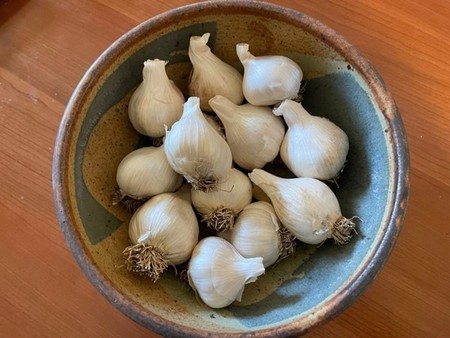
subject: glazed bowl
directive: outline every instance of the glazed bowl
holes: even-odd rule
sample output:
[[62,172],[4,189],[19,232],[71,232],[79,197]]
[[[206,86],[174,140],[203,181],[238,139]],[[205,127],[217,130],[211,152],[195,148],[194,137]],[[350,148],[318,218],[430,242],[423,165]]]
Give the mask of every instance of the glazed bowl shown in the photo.
[[[151,330],[165,336],[278,336],[299,335],[333,318],[355,301],[379,273],[395,245],[405,215],[409,189],[409,160],[404,128],[394,101],[376,70],[365,57],[339,34],[313,18],[290,9],[259,1],[210,1],[181,7],[149,19],[125,34],[110,46],[88,70],[76,88],[65,110],[57,137],[53,168],[53,187],[57,212],[65,238],[77,262],[90,281],[109,302],[126,315]],[[242,300],[222,309],[211,309],[197,301],[192,290],[171,271],[165,272],[157,283],[135,276],[123,266],[122,250],[128,245],[128,222],[131,215],[120,205],[113,205],[111,198],[116,185],[115,174],[119,162],[130,151],[146,144],[147,140],[132,128],[127,115],[127,104],[132,92],[142,80],[142,65],[145,60],[157,58],[169,61],[166,68],[168,75],[185,93],[191,67],[187,53],[190,35],[200,35],[210,32],[209,46],[218,57],[240,69],[234,46],[240,42],[248,42],[254,55],[285,55],[296,61],[303,68],[306,86],[303,95],[303,105],[311,114],[327,117],[344,130],[349,137],[350,149],[346,166],[339,179],[339,187],[333,187],[344,215],[358,215],[357,234],[348,245],[339,246],[327,241],[319,247],[299,244],[296,253],[270,268],[255,282],[246,286]]]

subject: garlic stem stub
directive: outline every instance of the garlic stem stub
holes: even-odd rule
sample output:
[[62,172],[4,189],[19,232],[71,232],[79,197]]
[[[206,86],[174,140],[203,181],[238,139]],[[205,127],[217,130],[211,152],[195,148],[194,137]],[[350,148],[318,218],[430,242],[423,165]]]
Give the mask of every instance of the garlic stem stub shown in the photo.
[[235,216],[245,207],[252,202],[252,185],[247,175],[237,169],[232,168],[226,177],[221,180],[214,191],[205,192],[191,188],[191,198],[193,206],[202,216],[208,227],[213,229],[218,232],[226,231],[233,228]]
[[243,83],[243,91],[245,99],[250,103],[254,105],[268,106],[276,104],[286,99],[294,99],[298,97],[303,76],[302,70],[298,64],[289,58],[281,55],[253,56],[249,51],[249,44],[245,43],[238,43],[236,46],[236,53],[244,68]]
[[275,159],[279,152],[285,133],[284,123],[280,117],[274,115],[270,107],[260,106],[255,106],[249,103],[237,105],[227,98],[220,95],[216,95],[208,102],[222,122],[224,126],[227,141],[230,147],[233,157],[234,162],[242,168],[249,170],[256,168],[262,168],[268,163]]
[[189,80],[188,86],[189,96],[198,96],[200,99],[200,107],[205,112],[211,112],[211,108],[209,104],[209,100],[216,95],[224,95],[236,104],[241,104],[244,99],[242,88],[242,75],[238,70],[223,61],[215,55],[207,44],[211,33],[206,33],[201,36],[191,36],[188,53],[193,67]]
[[165,126],[170,126],[181,117],[184,100],[184,96],[181,91],[172,80],[168,78],[165,68],[167,62],[158,59],[144,61],[143,73],[143,80],[131,96],[128,108],[128,116],[134,128],[141,134],[156,138],[164,136],[165,132]]
[[120,190],[121,198],[128,196],[136,200],[146,199],[161,193],[169,192],[173,192],[182,186],[183,176],[175,172],[170,166],[167,160],[164,150],[164,146],[159,147],[145,147],[137,149],[126,155],[121,161],[116,172],[116,181]]
[[241,255],[248,258],[253,257],[262,257],[265,269],[279,260],[292,254],[295,250],[296,244],[295,237],[287,231],[283,231],[284,228],[277,216],[272,205],[269,202],[259,201],[250,204],[245,207],[236,219],[233,229],[219,234],[220,237],[225,239],[231,243]]
[[147,277],[156,282],[169,265],[177,265],[188,261],[199,237],[199,228],[198,221],[190,201],[190,187],[183,187],[176,192],[160,194],[149,199],[134,213],[129,223],[129,237],[132,244],[123,251],[127,268],[134,273]]
[[200,108],[200,101],[198,97],[190,97],[183,106],[183,113],[179,121],[175,122],[171,129],[167,128],[164,148],[167,159],[171,167],[178,173],[183,175],[190,184],[196,189],[203,191],[211,191],[215,189],[219,181],[227,175],[232,166],[232,154],[229,146],[222,136],[217,132],[205,118]]
[[235,301],[241,301],[244,290],[246,284],[256,281],[257,278],[265,272],[262,257],[244,258],[228,241],[216,236],[211,236],[200,240],[193,251],[188,268],[188,279],[190,285],[205,304],[212,308],[223,308],[229,305]]
[[264,191],[270,198],[276,213],[283,225],[302,242],[309,244],[320,244],[329,238],[333,239],[336,244],[347,244],[355,231],[354,217],[349,219],[342,216],[339,203],[333,191],[323,182],[314,178],[305,177],[297,178],[280,178],[261,169],[255,169],[249,175],[250,179]]
[[273,113],[278,116],[283,116],[288,128],[281,145],[280,156],[283,161],[290,170],[298,177],[311,177],[323,180],[335,180],[344,167],[349,149],[349,141],[345,132],[331,121],[323,117],[318,116],[314,116],[308,113],[301,104],[292,100],[285,100],[277,107],[273,108]]

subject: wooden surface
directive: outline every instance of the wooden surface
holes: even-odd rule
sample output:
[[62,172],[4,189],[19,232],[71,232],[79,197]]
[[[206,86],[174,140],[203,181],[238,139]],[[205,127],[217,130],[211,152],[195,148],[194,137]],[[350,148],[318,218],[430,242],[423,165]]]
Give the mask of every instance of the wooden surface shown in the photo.
[[[132,27],[154,15],[190,2],[186,0],[64,0],[0,0],[0,274],[0,337],[151,337],[156,336],[121,314],[98,293],[78,268],[65,243],[55,213],[51,187],[51,164],[56,132],[67,101],[86,69],[107,46]],[[411,1],[343,0],[287,1],[277,0],[273,2],[296,9],[319,19],[341,33],[370,59],[381,74],[399,106],[409,139],[411,160],[411,194],[407,217],[397,245],[385,267],[371,286],[348,310],[331,322],[312,331],[308,337],[365,337],[450,337],[450,120],[450,2],[446,0]]]

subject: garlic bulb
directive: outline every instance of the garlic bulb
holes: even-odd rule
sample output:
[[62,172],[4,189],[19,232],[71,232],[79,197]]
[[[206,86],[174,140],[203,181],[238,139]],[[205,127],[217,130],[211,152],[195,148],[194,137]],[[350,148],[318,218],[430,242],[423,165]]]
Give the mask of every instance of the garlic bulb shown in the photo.
[[165,126],[170,126],[181,117],[184,97],[181,91],[167,75],[165,69],[166,61],[155,59],[145,61],[143,69],[143,81],[134,92],[131,97],[128,108],[128,112],[129,118],[134,128],[140,133],[152,137],[162,137],[165,133]]
[[301,241],[310,244],[318,244],[324,241],[328,238],[332,238],[338,244],[345,244],[350,240],[355,229],[355,224],[352,217],[350,220],[342,216],[339,203],[333,191],[324,183],[319,180],[312,178],[281,178],[271,174],[261,169],[255,169],[249,175],[250,179],[263,190],[270,198],[277,215],[284,226]]
[[164,146],[158,147],[145,147],[137,149],[126,155],[119,164],[116,174],[116,181],[120,190],[121,197],[128,196],[137,199],[145,199],[158,194],[166,192],[172,192],[181,187],[183,180],[183,176],[175,172],[170,166],[167,160],[164,150]]
[[252,185],[247,175],[236,169],[232,168],[226,177],[221,180],[214,191],[204,192],[191,188],[191,198],[194,208],[202,215],[203,219],[209,227],[219,232],[228,230],[233,227],[235,216],[246,206],[252,201]]
[[188,277],[189,283],[204,303],[212,308],[222,308],[227,306],[236,300],[240,301],[246,284],[256,281],[257,277],[261,275],[265,272],[261,257],[251,258],[243,258],[229,242],[217,236],[211,236],[203,239],[198,243],[193,252],[188,267]]
[[282,119],[273,114],[271,108],[263,106],[255,106],[251,104],[236,105],[224,96],[216,95],[209,102],[214,111],[223,123],[225,130],[226,138],[231,150],[234,162],[244,169],[250,170],[256,168],[261,168],[274,159],[278,155],[285,133],[285,128]]
[[225,239],[231,243],[241,255],[248,258],[253,257],[262,257],[264,266],[266,268],[280,259],[284,258],[293,253],[296,245],[295,239],[280,222],[271,204],[263,201],[258,201],[250,204],[245,207],[236,219],[233,229],[219,234],[220,237]]
[[232,166],[232,157],[230,149],[227,143],[220,135],[206,120],[199,106],[199,97],[190,97],[184,105],[182,117],[171,128],[166,130],[166,136],[164,149],[169,163],[174,170],[183,175],[194,188],[203,191],[209,191],[214,190],[220,179],[227,175]]
[[254,57],[249,51],[249,45],[246,43],[240,43],[236,45],[236,52],[244,68],[243,85],[243,93],[248,102],[254,105],[272,105],[280,102],[285,99],[292,99],[297,98],[300,89],[303,73],[299,65],[289,58],[284,56],[274,55]]
[[194,248],[198,241],[199,229],[197,218],[190,202],[189,193],[190,187],[186,186],[174,193],[163,193],[148,199],[133,215],[129,224],[129,237],[132,245],[126,248],[123,253],[127,267],[131,271],[150,278],[153,282],[157,281],[161,273],[170,265],[177,265],[185,262],[189,259]]
[[284,138],[280,151],[281,158],[288,168],[298,177],[311,177],[323,180],[331,180],[335,179],[343,168],[345,163],[349,148],[349,143],[348,138],[345,132],[331,121],[325,118],[311,115],[305,110],[301,104],[291,100],[285,100],[277,107],[273,111],[275,115],[282,116],[288,125],[288,129]]
[[201,36],[192,36],[190,39],[189,52],[189,57],[193,66],[192,72],[189,80],[188,87],[190,96],[198,96],[200,99],[201,109],[206,112],[212,111],[207,101],[218,94],[228,97],[233,102],[237,104],[242,103],[244,99],[242,89],[242,76],[239,71],[223,61],[213,54],[207,44],[211,33],[206,33]]

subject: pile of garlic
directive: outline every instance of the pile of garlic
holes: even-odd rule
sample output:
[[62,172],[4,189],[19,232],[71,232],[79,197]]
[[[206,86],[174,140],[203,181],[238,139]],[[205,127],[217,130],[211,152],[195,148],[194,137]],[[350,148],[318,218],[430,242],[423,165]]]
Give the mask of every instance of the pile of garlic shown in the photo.
[[[189,283],[201,300],[211,308],[222,308],[241,298],[246,284],[255,281],[269,266],[293,253],[297,240],[310,244],[319,244],[329,238],[340,244],[347,244],[356,228],[352,218],[348,219],[343,216],[336,196],[324,181],[335,179],[343,168],[349,148],[347,135],[335,124],[324,118],[310,115],[297,101],[303,76],[301,68],[292,60],[283,56],[252,56],[246,43],[237,43],[236,52],[244,70],[243,75],[214,55],[208,46],[209,32],[203,35],[191,37],[188,53],[193,67],[189,81],[187,99],[165,73],[166,62],[157,59],[144,62],[142,82],[131,97],[128,110],[131,123],[138,132],[153,138],[163,138],[162,145],[140,148],[127,155],[118,166],[116,179],[121,196],[128,196],[144,203],[133,213],[129,223],[129,236],[131,243],[123,252],[128,269],[156,281],[167,268],[186,263]],[[263,169],[268,164],[279,156],[296,178],[279,178]],[[254,193],[256,185],[266,194],[266,201],[258,201]],[[200,234],[204,222],[211,233],[205,236]]]

